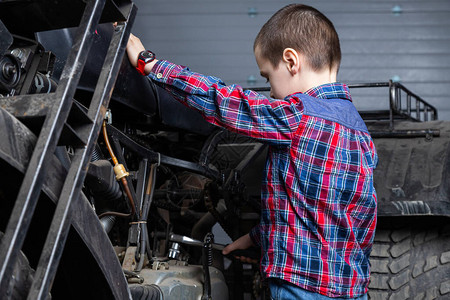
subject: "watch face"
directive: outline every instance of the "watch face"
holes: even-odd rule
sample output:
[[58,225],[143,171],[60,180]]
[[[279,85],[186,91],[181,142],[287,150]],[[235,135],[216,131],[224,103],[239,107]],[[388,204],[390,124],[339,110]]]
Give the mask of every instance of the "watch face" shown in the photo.
[[143,51],[140,55],[142,60],[146,61],[144,62],[149,62],[153,60],[155,57],[154,53],[153,53],[150,51]]

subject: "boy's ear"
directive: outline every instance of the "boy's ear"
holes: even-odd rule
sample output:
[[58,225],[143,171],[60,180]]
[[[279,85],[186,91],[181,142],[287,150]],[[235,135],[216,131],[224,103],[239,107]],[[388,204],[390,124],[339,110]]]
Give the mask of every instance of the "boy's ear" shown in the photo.
[[300,70],[300,55],[295,49],[291,48],[285,48],[283,52],[283,61],[285,62],[289,72],[293,75],[297,74]]

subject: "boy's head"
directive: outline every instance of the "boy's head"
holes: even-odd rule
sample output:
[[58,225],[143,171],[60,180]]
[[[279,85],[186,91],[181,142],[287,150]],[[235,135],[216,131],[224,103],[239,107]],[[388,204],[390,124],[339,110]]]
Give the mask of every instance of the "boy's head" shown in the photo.
[[275,69],[282,60],[283,52],[286,48],[290,48],[294,49],[303,55],[307,63],[312,70],[317,72],[327,70],[337,73],[340,64],[341,54],[339,39],[336,31],[331,21],[320,12],[312,7],[300,4],[290,4],[281,9],[272,16],[263,26],[257,36],[254,43],[254,50],[258,49],[260,54],[272,64]]

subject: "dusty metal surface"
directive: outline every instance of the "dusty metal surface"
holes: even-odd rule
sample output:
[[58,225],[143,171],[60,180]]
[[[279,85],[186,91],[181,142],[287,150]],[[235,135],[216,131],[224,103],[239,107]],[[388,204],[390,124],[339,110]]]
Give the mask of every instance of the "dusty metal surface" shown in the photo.
[[[374,173],[374,181],[378,196],[380,216],[391,215],[450,215],[450,204],[449,200],[450,192],[448,182],[449,157],[450,153],[450,122],[437,121],[429,122],[396,122],[395,129],[405,131],[414,130],[439,131],[439,136],[427,135],[420,137],[394,138],[390,137],[374,138],[374,142],[379,156],[379,163]],[[383,123],[373,123],[368,126],[369,130],[383,130]]]

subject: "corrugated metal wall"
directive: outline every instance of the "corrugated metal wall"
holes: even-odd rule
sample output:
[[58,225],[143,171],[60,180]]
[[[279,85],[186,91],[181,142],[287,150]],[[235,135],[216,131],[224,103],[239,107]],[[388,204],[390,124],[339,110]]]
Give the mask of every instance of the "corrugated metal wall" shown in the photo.
[[[450,0],[427,1],[421,0],[380,1],[360,0],[348,1],[334,0],[302,1],[302,3],[314,6],[330,18],[335,25],[341,40],[343,58],[338,80],[346,83],[387,81],[393,79],[400,81],[439,110],[439,119],[450,120],[450,100],[448,96],[450,85]],[[139,36],[146,47],[156,52],[158,58],[165,59],[188,66],[191,70],[220,77],[227,83],[237,83],[245,87],[265,86],[265,80],[261,78],[252,51],[253,41],[260,28],[275,11],[293,1],[255,0],[230,0],[226,1],[202,0],[135,0],[139,9],[133,32]],[[357,90],[353,91],[355,105],[360,109],[367,109],[387,107],[387,90]]]

